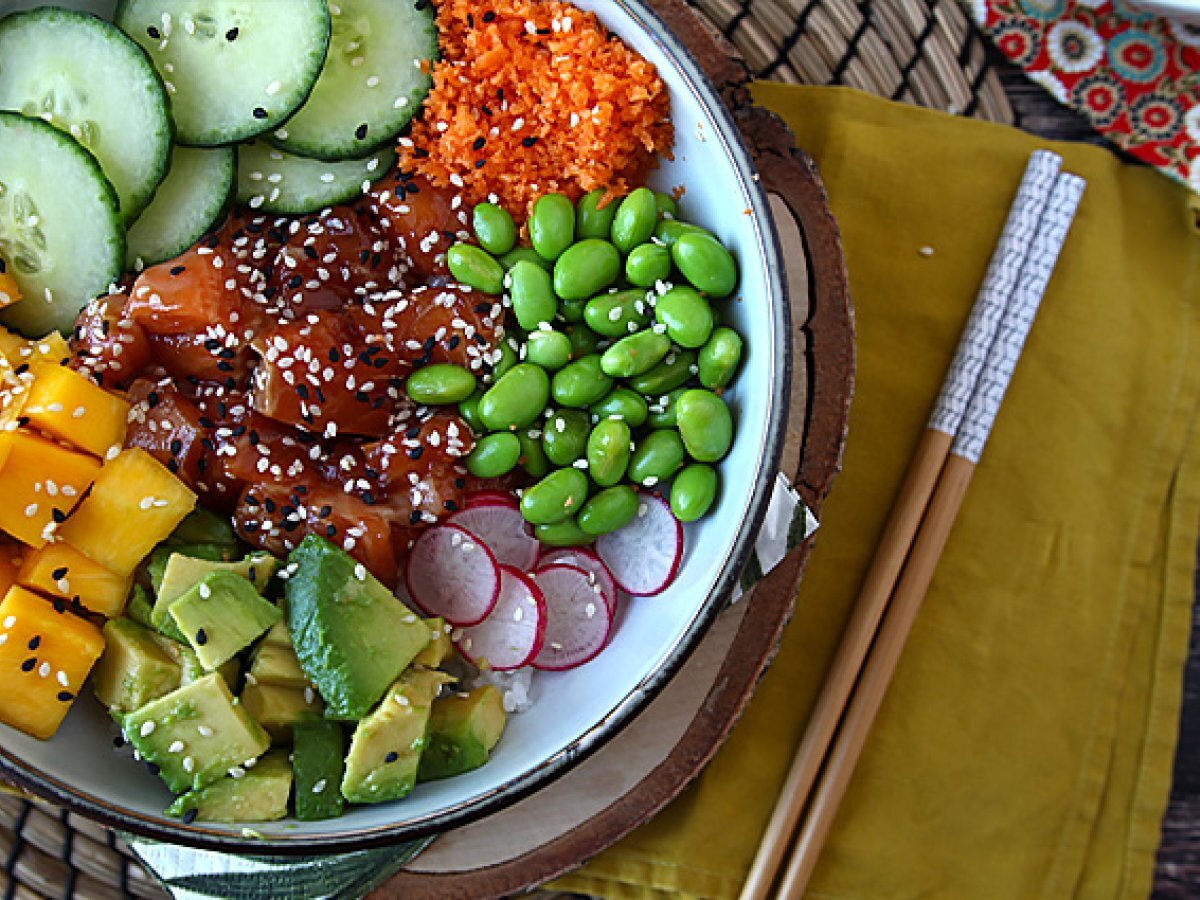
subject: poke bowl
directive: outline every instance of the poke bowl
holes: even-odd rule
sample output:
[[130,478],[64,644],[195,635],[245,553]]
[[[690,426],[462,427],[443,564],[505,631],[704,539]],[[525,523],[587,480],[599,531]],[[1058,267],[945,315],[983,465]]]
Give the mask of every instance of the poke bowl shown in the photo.
[[[676,674],[736,586],[770,499],[786,427],[792,348],[783,261],[754,163],[717,91],[649,6],[639,0],[412,4],[426,31],[375,34],[382,0],[299,0],[281,59],[268,6],[134,1],[64,4],[120,26],[129,39],[112,53],[113,27],[0,1],[0,109],[0,185],[13,173],[39,188],[37,209],[19,208],[0,186],[0,260],[21,275],[20,247],[53,228],[16,285],[22,297],[0,312],[9,369],[27,396],[4,421],[1,474],[0,505],[0,524],[14,549],[0,613],[0,667],[14,699],[0,700],[0,776],[107,826],[152,838],[238,853],[311,854],[393,843],[444,831],[509,805],[565,772],[621,730]],[[443,742],[436,772],[431,708],[484,697],[502,720],[481,756]],[[502,40],[532,42],[550,64],[540,131],[524,119],[495,35],[521,15]],[[95,43],[144,80],[113,100],[80,74]],[[84,239],[99,243],[75,268],[112,269],[110,288],[53,275],[53,254]],[[120,424],[57,397],[84,391],[58,370],[78,372],[118,405]],[[320,81],[333,68],[329,81],[392,90],[376,121]],[[385,331],[423,299],[446,323],[391,344]],[[124,586],[104,609],[67,582],[92,566]],[[374,69],[384,46],[428,82],[408,95]],[[253,97],[232,115],[186,85],[190,65],[233,98]],[[610,65],[578,95],[555,94],[554,69]],[[5,37],[64,27],[52,50],[4,55]],[[360,418],[339,417],[326,369],[345,365]],[[392,225],[442,193],[451,227]],[[376,484],[391,458],[403,462],[403,518]],[[242,743],[211,760],[209,706]],[[94,209],[110,211],[121,248],[77,226]],[[330,339],[320,324],[350,309],[376,324]],[[207,559],[190,548],[233,524],[237,548]],[[228,310],[195,299],[224,289],[250,298],[229,325]],[[144,372],[133,369],[129,319],[150,334]],[[627,167],[606,158],[599,133],[626,132]],[[581,445],[559,451],[544,436],[582,421]],[[192,462],[175,412],[198,408],[188,433],[209,474]],[[301,735],[333,732],[338,751],[300,750]],[[104,116],[136,119],[141,138],[102,131]],[[184,164],[179,147],[228,152],[229,173],[216,158]],[[313,395],[286,372],[279,359],[313,366]],[[278,650],[303,682],[262,676]],[[286,320],[250,325],[255,303],[275,311],[288,299]],[[267,54],[261,73],[234,54],[213,68],[211,52]],[[573,140],[551,131],[591,116],[593,129]],[[211,471],[223,455],[244,463],[223,482]],[[128,173],[159,162],[147,191]],[[557,260],[584,259],[581,287]],[[562,360],[546,333],[570,333]],[[469,82],[488,70],[488,104]],[[193,325],[153,332],[176,312]],[[447,469],[411,472],[443,454]],[[368,225],[339,229],[357,208]],[[539,170],[512,159],[545,153]],[[591,90],[609,99],[573,108]],[[72,338],[64,352],[46,333]],[[412,763],[399,782],[385,772]],[[528,312],[548,295],[550,313]],[[404,369],[385,368],[394,349]],[[437,270],[421,278],[421,255]]]

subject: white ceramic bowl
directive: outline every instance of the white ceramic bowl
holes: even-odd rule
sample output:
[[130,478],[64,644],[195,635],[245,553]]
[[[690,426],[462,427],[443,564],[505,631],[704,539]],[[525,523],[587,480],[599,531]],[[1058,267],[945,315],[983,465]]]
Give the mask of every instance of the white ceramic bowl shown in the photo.
[[[562,773],[617,732],[677,671],[729,594],[748,553],[765,509],[784,434],[791,350],[783,268],[765,198],[754,178],[753,164],[725,107],[694,61],[641,0],[578,0],[579,6],[597,11],[606,25],[655,64],[670,89],[676,135],[675,160],[665,163],[652,180],[661,189],[684,185],[683,215],[714,230],[739,259],[741,277],[737,299],[729,302],[729,315],[749,348],[734,388],[727,395],[738,421],[735,445],[720,467],[723,485],[718,505],[701,523],[687,528],[685,557],[677,581],[661,596],[632,600],[623,608],[612,644],[595,660],[570,672],[537,674],[537,705],[513,718],[487,766],[463,776],[420,786],[403,802],[351,808],[341,819],[310,823],[290,821],[254,826],[263,839],[248,841],[237,826],[184,825],[162,814],[171,797],[157,778],[112,747],[113,728],[101,706],[84,695],[54,739],[44,744],[0,725],[0,770],[6,777],[84,815],[134,833],[208,848],[282,854],[365,847],[404,840],[443,830],[509,804]],[[0,13],[17,8],[17,2],[0,0]],[[97,4],[76,1],[74,5],[97,9]]]
[[1150,13],[1187,24],[1200,26],[1200,0],[1130,0],[1130,5]]

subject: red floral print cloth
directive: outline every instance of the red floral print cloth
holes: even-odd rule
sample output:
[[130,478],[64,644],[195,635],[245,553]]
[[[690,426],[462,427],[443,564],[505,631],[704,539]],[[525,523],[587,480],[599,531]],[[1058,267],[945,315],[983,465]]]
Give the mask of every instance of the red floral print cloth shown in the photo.
[[1083,114],[1098,132],[1136,157],[1200,192],[1200,28],[1154,16],[1123,0],[966,0],[974,19],[1006,57],[1063,104]]

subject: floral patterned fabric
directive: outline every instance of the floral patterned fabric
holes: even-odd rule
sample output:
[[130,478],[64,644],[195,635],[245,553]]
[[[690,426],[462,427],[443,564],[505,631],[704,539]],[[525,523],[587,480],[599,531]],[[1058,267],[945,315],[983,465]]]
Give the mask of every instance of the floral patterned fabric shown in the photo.
[[1063,104],[1083,114],[1100,133],[1136,157],[1200,192],[1200,28],[1146,13],[1124,0],[966,0],[972,15],[1004,55]]

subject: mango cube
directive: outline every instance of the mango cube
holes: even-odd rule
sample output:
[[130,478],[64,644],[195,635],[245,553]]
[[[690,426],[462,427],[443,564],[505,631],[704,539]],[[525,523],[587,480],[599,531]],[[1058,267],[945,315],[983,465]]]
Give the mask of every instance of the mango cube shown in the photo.
[[91,485],[100,470],[100,463],[89,455],[70,450],[21,430],[0,431],[0,499],[0,529],[23,543],[35,548],[43,546]]
[[46,366],[39,369],[28,391],[23,414],[31,424],[79,448],[101,457],[112,447],[121,445],[125,434],[129,405],[124,399],[109,393],[78,372],[62,366]]
[[15,303],[22,298],[17,282],[11,272],[7,271],[4,262],[0,259],[0,310]]
[[102,632],[92,624],[67,612],[58,612],[50,602],[17,585],[9,590],[0,603],[0,720],[37,738],[48,739],[56,732],[105,645]]
[[33,371],[47,365],[62,366],[70,360],[69,344],[59,332],[51,332],[39,339],[29,340],[20,335],[0,326],[0,351],[14,367],[20,369],[22,365]]
[[18,573],[22,563],[22,551],[20,545],[7,539],[0,538],[0,596],[6,593],[10,587],[17,582]]
[[[107,569],[119,575],[129,576],[156,545],[166,538],[195,505],[196,495],[176,476],[144,450],[133,448],[121,452],[105,464],[96,477],[90,494],[58,532],[64,541]],[[0,483],[4,471],[0,468]]]
[[67,600],[77,599],[87,610],[111,618],[119,616],[123,611],[132,586],[132,576],[113,573],[64,542],[59,541],[47,544],[26,554],[17,577],[17,582],[27,588]]

